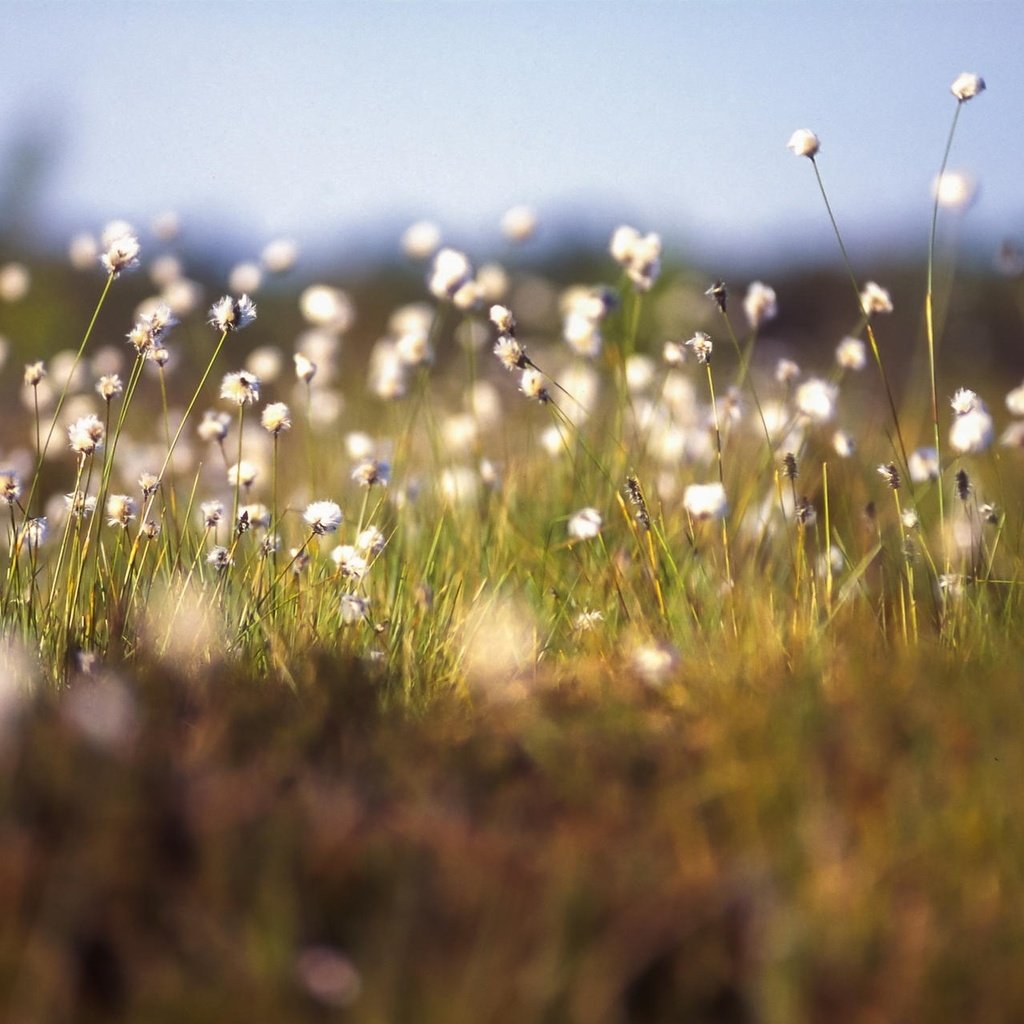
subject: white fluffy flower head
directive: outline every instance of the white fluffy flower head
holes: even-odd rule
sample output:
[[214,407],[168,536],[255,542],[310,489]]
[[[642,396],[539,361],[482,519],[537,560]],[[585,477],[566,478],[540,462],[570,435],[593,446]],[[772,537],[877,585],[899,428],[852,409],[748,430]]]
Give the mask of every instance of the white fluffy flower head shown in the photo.
[[316,501],[307,506],[303,518],[314,534],[321,535],[334,532],[341,524],[343,517],[341,509],[334,501]]
[[815,133],[807,129],[797,129],[791,136],[787,146],[795,155],[814,159],[820,148],[820,142]]

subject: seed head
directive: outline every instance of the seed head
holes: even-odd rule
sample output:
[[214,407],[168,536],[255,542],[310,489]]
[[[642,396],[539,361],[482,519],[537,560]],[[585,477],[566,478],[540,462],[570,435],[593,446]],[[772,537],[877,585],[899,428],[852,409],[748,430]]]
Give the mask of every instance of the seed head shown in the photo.
[[878,466],[878,472],[885,480],[888,486],[893,490],[899,489],[901,482],[899,471],[895,463],[892,462]]
[[970,479],[966,471],[960,468],[955,475],[955,488],[957,497],[965,503],[970,495],[971,487]]
[[138,483],[144,499],[149,497],[155,493],[160,483],[160,479],[156,474],[149,472],[143,472],[138,479]]
[[588,540],[597,537],[600,533],[603,523],[602,517],[598,510],[588,506],[576,512],[570,518],[567,525],[569,537],[574,540]]
[[220,331],[238,331],[252,323],[257,317],[256,305],[247,294],[243,294],[240,298],[236,299],[229,295],[224,296],[212,305],[209,311],[209,323]]
[[209,529],[215,527],[222,521],[224,514],[224,504],[219,500],[210,500],[202,503],[200,507],[204,522],[204,526]]
[[836,350],[836,362],[841,368],[860,372],[866,366],[867,360],[865,343],[861,340],[853,337],[847,337],[840,342]]
[[342,522],[343,516],[340,507],[332,501],[316,501],[307,506],[303,516],[305,521],[316,535],[322,535],[334,532]]
[[260,383],[258,378],[247,370],[226,374],[222,381],[220,392],[221,397],[237,406],[253,405],[259,398],[260,390]]
[[748,320],[752,328],[758,328],[764,323],[776,317],[778,312],[777,298],[775,290],[759,281],[755,281],[750,284],[743,302],[744,310]]
[[261,423],[264,428],[275,437],[291,428],[292,424],[289,407],[283,402],[269,403],[264,409],[261,416]]
[[727,307],[727,303],[728,297],[727,288],[724,282],[720,280],[714,283],[703,293],[715,301],[721,313],[725,314]]
[[516,369],[525,370],[531,365],[524,348],[512,334],[502,334],[498,338],[494,346],[493,352],[503,366],[510,372]]
[[258,468],[252,463],[246,460],[242,461],[230,467],[228,471],[228,482],[230,486],[239,486],[246,489],[252,487],[259,473]]
[[85,455],[92,455],[103,446],[105,431],[103,423],[93,413],[79,419],[68,428],[69,443],[71,448],[76,454]]
[[352,479],[360,485],[368,488],[376,485],[387,486],[389,482],[390,470],[389,464],[385,461],[371,458],[358,465],[352,474]]
[[975,97],[986,88],[984,80],[981,76],[973,73],[964,72],[957,76],[951,86],[951,91],[958,101],[962,103]]
[[536,400],[541,403],[547,403],[550,399],[550,395],[544,383],[544,375],[538,370],[532,367],[523,370],[520,382],[520,390],[527,398]]
[[227,436],[231,421],[230,415],[221,411],[207,410],[197,428],[197,432],[203,442],[222,442]]
[[866,315],[870,317],[876,314],[888,314],[893,312],[893,304],[889,292],[873,281],[868,281],[860,294],[860,301]]
[[501,334],[505,335],[514,336],[516,332],[516,325],[514,317],[511,311],[507,307],[495,304],[491,306],[489,313],[489,318],[491,322],[498,330]]
[[21,493],[21,485],[19,475],[12,469],[0,469],[0,500],[6,503],[10,506],[17,502]]
[[317,371],[317,365],[302,353],[295,353],[293,357],[295,366],[296,377],[300,380],[307,384],[311,382]]
[[26,364],[24,374],[24,384],[28,387],[37,387],[47,374],[45,365],[41,360],[30,364]]
[[683,497],[683,504],[684,508],[691,518],[698,520],[720,519],[724,518],[728,511],[728,504],[724,488],[720,482],[715,482],[706,484],[691,484],[686,487]]
[[429,290],[437,298],[443,300],[452,300],[459,290],[472,279],[472,267],[465,254],[452,248],[447,247],[441,249],[436,253],[431,273],[428,279]]
[[229,550],[225,547],[218,545],[213,547],[207,557],[207,562],[219,571],[225,570],[231,565],[233,560]]
[[134,499],[127,495],[110,495],[107,500],[106,509],[108,526],[127,528],[130,522],[134,519],[135,507]]
[[101,376],[96,386],[97,393],[106,401],[109,402],[116,396],[121,394],[123,390],[123,385],[119,375],[115,374]]
[[807,157],[813,160],[820,148],[820,142],[815,133],[807,129],[798,129],[791,136],[787,146],[795,155]]
[[700,364],[709,364],[713,349],[713,342],[709,335],[703,332],[697,331],[694,336],[685,342],[686,346],[692,349]]
[[111,240],[106,250],[100,258],[100,262],[106,271],[113,277],[117,277],[120,273],[133,270],[139,265],[140,244],[134,233],[126,232]]
[[795,480],[798,475],[798,466],[795,454],[791,452],[787,452],[783,459],[782,466],[784,479]]

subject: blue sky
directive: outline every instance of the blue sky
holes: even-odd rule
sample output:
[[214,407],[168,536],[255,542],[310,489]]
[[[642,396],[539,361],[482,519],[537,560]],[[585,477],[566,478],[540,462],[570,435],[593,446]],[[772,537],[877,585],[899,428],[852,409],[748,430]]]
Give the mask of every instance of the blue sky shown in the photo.
[[438,220],[451,240],[472,246],[495,243],[499,215],[509,205],[526,201],[561,228],[579,221],[599,230],[625,220],[716,256],[828,251],[832,243],[810,167],[788,154],[784,144],[795,127],[811,127],[822,139],[820,165],[840,219],[855,245],[925,244],[930,190],[955,105],[948,84],[964,69],[984,74],[989,90],[964,110],[950,165],[976,173],[982,187],[966,228],[981,247],[1024,228],[1021,42],[1024,5],[1008,3],[726,2],[658,3],[96,3],[2,3],[0,165],[25,124],[44,124],[60,143],[46,166],[39,212],[56,238],[121,215],[142,223],[165,208],[181,210],[188,225],[245,234],[257,245],[278,234],[343,249],[376,228],[387,244],[399,223],[422,216]]

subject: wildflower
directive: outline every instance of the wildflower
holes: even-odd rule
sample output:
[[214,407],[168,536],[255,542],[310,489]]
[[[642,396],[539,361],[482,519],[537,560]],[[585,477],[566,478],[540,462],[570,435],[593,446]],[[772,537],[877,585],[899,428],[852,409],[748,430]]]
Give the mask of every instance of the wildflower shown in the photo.
[[241,330],[253,322],[257,316],[256,306],[247,294],[243,294],[238,300],[227,294],[213,304],[208,312],[210,325],[223,332]]
[[683,505],[685,510],[690,517],[698,520],[721,519],[725,517],[728,511],[728,506],[725,490],[722,484],[717,482],[705,484],[691,484],[686,487],[683,497]]
[[1005,400],[1006,406],[1013,416],[1024,416],[1024,384],[1021,384],[1007,393]]
[[203,419],[196,429],[201,439],[206,442],[221,442],[226,438],[231,421],[230,415],[224,412],[207,410],[204,414]]
[[878,473],[884,478],[888,486],[893,490],[899,489],[901,482],[899,471],[895,463],[891,463],[879,465],[877,468]]
[[358,465],[352,474],[352,480],[365,487],[371,487],[375,485],[388,486],[391,466],[385,461],[371,458]]
[[155,493],[160,483],[160,479],[156,474],[149,472],[143,472],[138,479],[138,483],[144,498],[147,498]]
[[962,454],[978,454],[986,451],[992,442],[994,434],[993,420],[982,400],[972,392],[963,393],[967,389],[961,389],[958,406],[966,411],[957,413],[950,429],[950,445],[956,451]]
[[728,295],[726,286],[724,282],[719,280],[706,290],[704,294],[715,301],[721,313],[726,313]]
[[635,671],[649,686],[663,686],[671,677],[679,661],[679,652],[673,645],[664,643],[649,643],[636,648],[632,655],[632,663]]
[[341,509],[337,504],[331,501],[316,501],[307,506],[303,516],[305,521],[316,535],[322,535],[334,532],[342,522],[343,516]]
[[960,468],[955,475],[955,487],[956,495],[961,501],[966,502],[969,496],[971,489],[970,479],[966,471]]
[[245,514],[248,525],[253,528],[266,528],[270,523],[270,511],[266,506],[260,503],[244,504],[239,510],[239,517]]
[[975,97],[986,88],[985,80],[975,73],[964,72],[957,76],[951,86],[951,91],[958,101],[962,103]]
[[750,284],[743,302],[744,310],[751,327],[757,329],[764,323],[776,317],[778,310],[776,294],[772,288],[759,281],[755,281]]
[[929,447],[915,449],[908,458],[908,468],[912,482],[916,484],[939,479],[940,469],[936,449]]
[[849,432],[842,430],[838,430],[833,434],[832,441],[832,446],[835,452],[842,458],[850,458],[856,453],[856,442],[853,436]]
[[161,525],[153,520],[147,520],[143,527],[142,531],[145,537],[150,540],[154,540],[160,535],[161,529]]
[[630,279],[638,291],[649,291],[660,272],[660,261],[662,245],[660,236],[654,233],[642,235],[634,228],[627,226],[621,226],[613,233],[609,248],[612,256],[626,271]]
[[280,538],[276,533],[266,534],[261,543],[259,550],[262,557],[269,557],[278,551],[280,547]]
[[823,423],[829,421],[835,415],[835,406],[838,394],[838,388],[834,385],[819,378],[810,378],[804,382],[795,390],[795,402],[799,412],[808,418],[812,423]]
[[905,530],[916,530],[920,525],[920,520],[917,511],[911,508],[906,508],[901,514],[901,521]]
[[1000,442],[1003,446],[1012,447],[1024,447],[1024,420],[1018,420],[1011,423],[1005,430],[1000,438]]
[[875,314],[888,314],[893,312],[893,306],[889,292],[873,281],[868,281],[860,294],[860,302],[866,316],[870,317]]
[[261,425],[276,438],[282,431],[288,431],[292,425],[289,408],[284,402],[269,403],[264,409],[261,416]]
[[365,575],[368,567],[367,561],[357,550],[353,545],[341,545],[332,550],[331,557],[338,569],[341,576],[345,578],[359,580]]
[[808,526],[813,525],[816,521],[817,515],[815,507],[806,496],[802,496],[796,503],[794,510],[794,516],[799,526]]
[[435,256],[432,270],[428,280],[428,288],[435,297],[442,300],[451,300],[463,285],[470,281],[472,276],[472,268],[465,254],[452,248],[441,248]]
[[218,545],[212,548],[207,557],[207,562],[219,571],[225,570],[232,564],[233,560],[228,548]]
[[97,502],[96,496],[86,496],[82,491],[65,495],[65,506],[68,512],[73,518],[80,519],[90,516],[94,513]]
[[34,363],[26,364],[24,374],[24,384],[28,387],[37,387],[47,374],[45,365],[41,360]]
[[978,404],[979,400],[978,395],[972,390],[964,388],[960,388],[954,394],[950,402],[952,408],[955,414],[959,416],[968,414],[974,411]]
[[228,471],[228,481],[231,486],[240,486],[247,489],[253,485],[259,473],[257,467],[252,463],[243,459],[242,461],[230,467]]
[[788,384],[799,378],[801,371],[799,366],[795,361],[785,358],[780,358],[776,364],[775,377],[776,381],[781,384]]
[[485,298],[482,286],[475,280],[471,278],[462,284],[451,297],[452,304],[459,310],[466,312],[476,309]]
[[315,326],[325,328],[334,335],[341,334],[348,330],[355,317],[355,309],[349,296],[340,289],[322,284],[315,284],[305,289],[300,296],[299,301],[300,310],[306,321]]
[[225,375],[222,381],[220,392],[222,398],[238,406],[254,404],[259,398],[260,390],[260,382],[256,376],[246,371],[239,371]]
[[712,339],[705,332],[697,331],[695,335],[684,343],[687,347],[691,348],[697,358],[699,363],[703,365],[709,363],[713,349]]
[[844,369],[856,371],[862,370],[866,365],[867,360],[865,343],[861,340],[853,337],[846,337],[838,344],[835,355],[837,364]]
[[437,250],[441,243],[441,231],[437,225],[428,221],[419,221],[409,226],[402,235],[401,242],[402,249],[409,258],[417,260],[424,260],[430,258]]
[[111,276],[116,277],[122,272],[135,269],[139,263],[140,244],[136,236],[130,232],[126,232],[114,238],[108,243],[106,251],[100,256],[100,261],[104,268]]
[[406,366],[412,368],[430,365],[433,361],[434,353],[427,333],[418,330],[404,333],[395,344],[395,353],[400,361]]
[[512,335],[503,334],[498,337],[493,350],[494,354],[505,368],[510,371],[517,369],[527,369],[531,364],[522,345]]
[[208,501],[202,503],[200,507],[205,527],[209,529],[214,528],[221,522],[224,515],[224,506],[221,501],[216,499]]
[[637,509],[636,518],[642,529],[650,529],[651,521],[648,507],[637,477],[629,476],[626,481],[625,490],[630,501]]
[[310,383],[315,375],[317,370],[317,365],[302,353],[295,353],[293,357],[295,366],[296,377],[305,383]]
[[567,528],[570,538],[574,540],[588,540],[597,537],[600,533],[603,521],[599,511],[591,507],[580,509],[570,517]]
[[19,475],[12,469],[0,469],[0,501],[6,502],[9,506],[15,504],[19,499],[21,492],[21,485]]
[[934,180],[932,188],[933,196],[941,206],[953,209],[963,209],[971,205],[977,193],[977,185],[975,181],[969,174],[959,171],[947,171]]
[[820,148],[820,142],[815,133],[807,129],[797,129],[791,136],[787,146],[795,155],[808,157],[813,160]]
[[17,262],[11,262],[0,267],[0,300],[7,302],[16,302],[25,297],[31,286],[31,276],[29,270],[24,264]]
[[134,499],[127,495],[114,495],[108,496],[106,508],[108,526],[126,528],[134,518],[135,506]]
[[68,428],[69,443],[71,448],[76,454],[85,455],[92,455],[103,446],[105,431],[103,423],[93,413],[79,419]]
[[354,624],[368,617],[369,607],[369,600],[362,596],[350,593],[341,595],[340,604],[340,614],[342,622],[347,625]]
[[984,522],[990,525],[998,525],[1001,518],[1001,513],[993,504],[985,502],[978,507],[978,511],[979,515]]
[[359,533],[356,539],[355,545],[356,549],[370,555],[377,555],[382,551],[386,543],[386,539],[381,531],[376,526],[368,526]]
[[153,347],[146,354],[147,360],[157,364],[161,369],[166,366],[170,359],[170,353],[168,349],[164,347]]
[[962,596],[964,591],[964,580],[962,576],[958,574],[947,573],[940,575],[938,581],[940,591],[943,597],[958,598]]
[[528,399],[534,399],[545,404],[550,398],[549,392],[545,386],[543,374],[537,369],[531,367],[523,370],[519,389]]
[[604,619],[604,615],[600,611],[590,610],[584,610],[577,615],[574,621],[574,629],[579,632],[586,632],[593,631]]
[[507,335],[514,336],[516,328],[515,320],[511,310],[504,306],[495,304],[490,307],[489,314],[489,319],[502,335]]
[[284,238],[271,240],[263,249],[261,253],[261,261],[268,271],[275,274],[282,274],[292,269],[298,258],[298,247],[294,241]]
[[22,530],[21,535],[23,542],[27,544],[30,549],[38,549],[45,541],[48,534],[48,521],[46,517],[38,517],[27,520]]
[[537,214],[531,207],[524,205],[517,205],[508,209],[501,218],[501,231],[509,241],[520,243],[526,241],[534,234],[537,224]]
[[143,354],[156,347],[169,330],[178,323],[167,303],[159,303],[151,314],[140,316],[133,328],[126,336],[139,354]]
[[111,401],[113,397],[121,394],[123,390],[123,385],[119,375],[115,374],[101,376],[96,386],[97,393],[107,402]]
[[671,367],[677,367],[683,365],[686,359],[685,346],[684,342],[669,340],[664,343],[662,351],[662,357],[664,362]]

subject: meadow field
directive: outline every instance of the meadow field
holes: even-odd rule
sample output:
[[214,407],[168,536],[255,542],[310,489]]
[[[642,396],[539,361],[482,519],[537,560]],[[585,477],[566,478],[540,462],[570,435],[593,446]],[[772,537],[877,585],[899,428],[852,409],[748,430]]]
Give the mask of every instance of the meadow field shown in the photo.
[[71,240],[66,257],[25,258],[6,240],[0,268],[2,557],[0,561],[0,1019],[15,1022],[97,1021],[622,1022],[1012,1021],[1024,1018],[1024,690],[1024,359],[1024,254],[1000,237],[984,263],[955,247],[972,182],[946,170],[959,119],[980,114],[983,80],[967,73],[953,81],[948,139],[917,258],[867,266],[845,244],[816,135],[802,128],[789,139],[793,177],[818,197],[837,238],[834,264],[775,268],[741,281],[665,255],[656,225],[617,226],[604,249],[531,255],[536,216],[524,206],[505,213],[501,252],[463,253],[427,221],[409,227],[389,264],[310,278],[294,242],[280,238],[229,273],[187,251],[177,218],[165,214],[144,230],[122,221]]

